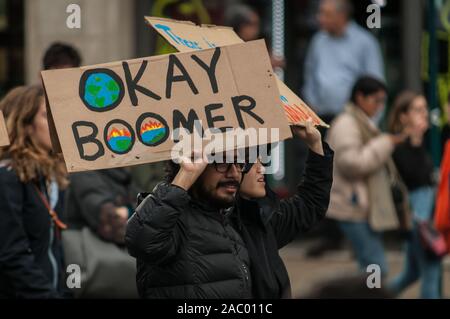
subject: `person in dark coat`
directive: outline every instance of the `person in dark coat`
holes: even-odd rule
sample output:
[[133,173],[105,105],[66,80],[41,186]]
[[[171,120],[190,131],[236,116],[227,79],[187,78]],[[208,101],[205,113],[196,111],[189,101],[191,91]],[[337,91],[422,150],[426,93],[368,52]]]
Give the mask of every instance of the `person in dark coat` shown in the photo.
[[120,245],[124,244],[126,224],[130,213],[134,211],[136,201],[137,191],[132,182],[131,174],[127,168],[114,168],[103,170],[75,173],[70,176],[70,185],[67,191],[67,200],[66,213],[70,228],[77,229],[88,227],[100,237],[106,241],[115,243]]
[[[277,276],[275,280],[281,280],[280,285],[274,288],[270,287],[269,297],[288,297],[290,293],[287,275],[279,257],[271,263],[264,261],[263,256],[267,252],[266,259],[278,254],[278,249],[292,240],[294,235],[303,228],[308,228],[324,217],[328,204],[332,180],[332,152],[327,147],[323,150],[319,135],[313,148],[319,153],[311,156],[309,169],[305,177],[309,179],[294,197],[286,201],[280,202],[280,209],[274,209],[266,220],[246,218],[245,211],[256,212],[253,208],[247,210],[245,206],[236,207],[236,198],[243,175],[249,166],[242,163],[216,163],[208,164],[206,159],[192,162],[182,161],[179,171],[172,170],[167,183],[162,183],[142,201],[128,222],[126,236],[126,243],[130,254],[137,258],[137,283],[140,296],[146,298],[177,298],[181,299],[204,298],[210,299],[227,298],[264,298],[264,275]],[[276,226],[269,231],[264,230],[264,224],[268,220]],[[260,270],[256,264],[262,260],[270,270]],[[296,134],[300,134],[303,129],[295,129]],[[257,243],[260,235],[263,243]],[[249,227],[242,225],[248,223]]]
[[307,121],[305,129],[293,127],[295,134],[302,137],[306,142],[310,150],[306,163],[306,167],[303,182],[299,184],[295,195],[287,199],[279,200],[277,196],[266,184],[264,165],[259,158],[244,176],[240,188],[237,204],[236,223],[249,252],[251,262],[252,286],[253,297],[266,299],[291,298],[291,288],[287,271],[278,251],[292,241],[298,234],[310,230],[324,218],[328,205],[332,179],[332,168],[333,152],[325,142],[322,147],[320,132]]
[[0,149],[0,298],[51,298],[70,297],[67,293],[61,241],[61,230],[67,226],[57,216],[63,211],[62,190],[67,184],[67,175],[63,161],[52,150],[44,98],[43,89],[36,86],[18,87],[9,92],[0,103],[0,110],[4,113],[11,144]]
[[[134,260],[127,253],[125,247],[125,233],[127,221],[134,209],[136,204],[137,190],[134,185],[131,174],[128,168],[114,168],[102,170],[76,173],[70,175],[70,184],[66,196],[66,208],[67,220],[70,226],[70,230],[78,233],[77,239],[65,237],[64,242],[66,249],[66,258],[69,263],[82,263],[83,259],[71,252],[72,248],[84,245],[84,237],[88,232],[94,239],[100,240],[101,246],[90,243],[90,251],[96,255],[95,260],[86,260],[85,275],[81,283],[87,289],[74,291],[76,298],[138,298],[135,280],[136,272]],[[89,256],[87,248],[83,253]]]

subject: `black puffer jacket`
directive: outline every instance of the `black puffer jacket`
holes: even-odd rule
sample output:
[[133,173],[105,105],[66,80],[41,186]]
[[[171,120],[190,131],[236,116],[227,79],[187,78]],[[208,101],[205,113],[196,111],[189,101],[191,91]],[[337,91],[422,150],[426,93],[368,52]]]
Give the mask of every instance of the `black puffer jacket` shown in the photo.
[[172,185],[160,184],[153,193],[145,198],[129,221],[126,234],[126,242],[130,254],[137,258],[137,283],[140,296],[146,298],[177,298],[182,299],[205,298],[209,299],[224,298],[251,298],[251,283],[249,271],[249,256],[242,239],[230,222],[230,217],[234,209],[219,211],[194,200],[185,190]]
[[324,157],[310,151],[306,164],[305,173],[302,181],[297,188],[296,194],[288,199],[279,200],[274,192],[266,187],[267,196],[259,200],[252,201],[238,198],[237,212],[232,216],[248,250],[251,263],[250,271],[252,275],[252,294],[254,298],[274,299],[291,297],[291,289],[288,274],[284,264],[279,254],[278,250],[288,244],[298,235],[309,230],[319,223],[325,216],[329,203],[332,183],[333,153],[328,144],[324,143]]

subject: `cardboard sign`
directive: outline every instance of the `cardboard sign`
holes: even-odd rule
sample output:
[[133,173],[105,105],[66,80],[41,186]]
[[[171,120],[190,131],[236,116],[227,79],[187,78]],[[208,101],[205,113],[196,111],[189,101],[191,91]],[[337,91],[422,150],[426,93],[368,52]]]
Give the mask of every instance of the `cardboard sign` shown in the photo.
[[[230,45],[244,42],[230,27],[207,25],[198,26],[191,22],[174,20],[154,17],[145,17],[146,21],[163,37],[180,52],[186,52]],[[329,126],[324,122],[291,90],[280,80],[277,77],[277,83],[279,90],[279,95],[287,118],[290,124],[303,124],[308,117],[312,118],[314,125]]]
[[[214,127],[224,132],[228,128],[275,128],[279,130],[277,141],[291,137],[291,131],[281,108],[274,108],[279,99],[276,81],[270,65],[270,61],[264,41],[260,40],[230,46],[188,53],[178,53],[77,68],[45,71],[41,73],[46,94],[50,120],[50,128],[56,130],[58,140],[54,145],[60,145],[69,172],[127,166],[170,159],[174,143],[171,133],[178,128],[185,128],[192,133]],[[195,119],[202,122],[201,129],[194,125]],[[252,141],[247,145],[252,146],[260,143]]]
[[6,125],[2,111],[0,111],[0,147],[9,145],[10,143],[7,130]]

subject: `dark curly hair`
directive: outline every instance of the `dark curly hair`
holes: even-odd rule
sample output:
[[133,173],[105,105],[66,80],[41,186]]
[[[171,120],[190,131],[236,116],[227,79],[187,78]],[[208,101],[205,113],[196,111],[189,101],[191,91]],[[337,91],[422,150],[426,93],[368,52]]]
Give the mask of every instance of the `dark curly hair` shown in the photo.
[[75,48],[70,45],[63,43],[55,42],[47,49],[44,55],[43,60],[43,66],[44,70],[55,69],[65,66],[69,65],[73,67],[79,67],[81,64],[81,57],[79,53]]

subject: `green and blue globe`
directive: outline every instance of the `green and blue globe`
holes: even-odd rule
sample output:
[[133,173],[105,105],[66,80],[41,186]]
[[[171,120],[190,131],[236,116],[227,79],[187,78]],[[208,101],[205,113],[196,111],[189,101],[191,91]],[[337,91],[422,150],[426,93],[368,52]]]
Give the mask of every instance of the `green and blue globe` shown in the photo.
[[92,108],[99,109],[106,108],[114,104],[118,100],[120,93],[120,88],[119,83],[108,74],[104,73],[91,73],[88,77],[85,83],[84,98],[85,102],[89,104]]

